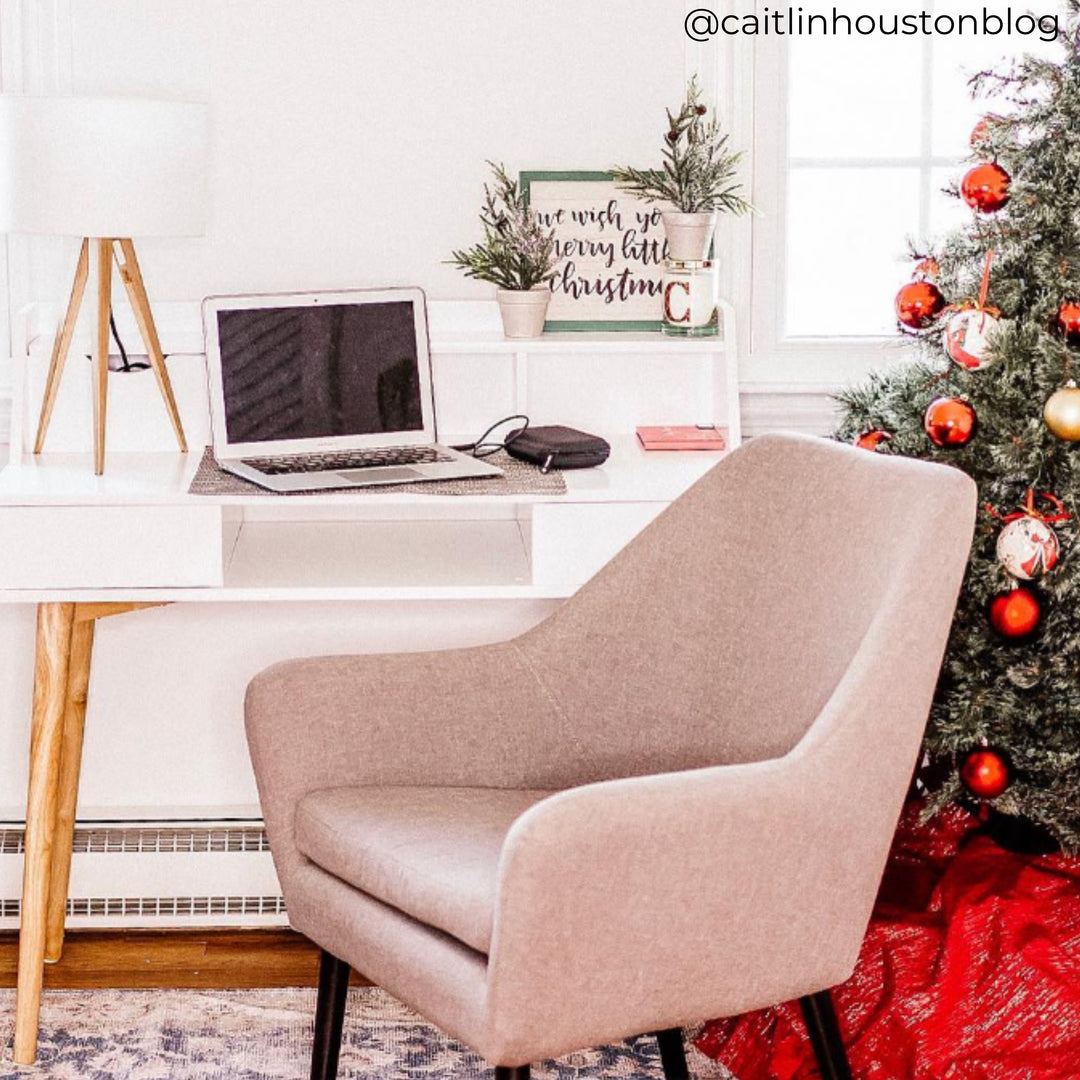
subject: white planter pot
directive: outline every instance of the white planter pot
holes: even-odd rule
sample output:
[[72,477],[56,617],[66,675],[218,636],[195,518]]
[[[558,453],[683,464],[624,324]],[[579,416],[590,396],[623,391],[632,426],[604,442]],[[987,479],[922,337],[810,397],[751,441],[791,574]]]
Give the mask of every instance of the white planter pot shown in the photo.
[[662,219],[668,243],[668,258],[682,262],[701,262],[707,259],[715,230],[718,216],[716,211],[695,213],[663,212]]
[[505,336],[510,339],[526,339],[539,337],[543,332],[548,307],[551,297],[551,289],[546,286],[538,286],[531,290],[525,291],[498,289],[497,296]]

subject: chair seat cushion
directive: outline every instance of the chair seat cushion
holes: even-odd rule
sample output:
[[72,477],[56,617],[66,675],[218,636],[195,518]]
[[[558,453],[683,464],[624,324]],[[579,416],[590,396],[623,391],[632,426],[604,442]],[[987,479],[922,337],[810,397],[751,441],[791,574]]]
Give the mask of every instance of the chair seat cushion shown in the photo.
[[436,927],[484,954],[489,951],[493,927],[498,865],[503,843],[512,823],[526,810],[552,793],[548,791],[423,787],[348,787],[311,792],[298,803],[296,819],[296,847],[312,862],[358,889],[424,923]]

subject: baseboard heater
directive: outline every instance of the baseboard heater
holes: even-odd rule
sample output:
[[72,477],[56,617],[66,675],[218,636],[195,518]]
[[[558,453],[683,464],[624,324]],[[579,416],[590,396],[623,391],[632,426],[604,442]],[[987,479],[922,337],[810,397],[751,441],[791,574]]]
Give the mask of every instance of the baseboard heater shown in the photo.
[[[123,822],[82,822],[75,831],[68,919],[70,928],[138,928],[287,926],[287,917],[261,822]],[[23,834],[21,826],[0,826],[0,930],[17,928],[20,910]]]

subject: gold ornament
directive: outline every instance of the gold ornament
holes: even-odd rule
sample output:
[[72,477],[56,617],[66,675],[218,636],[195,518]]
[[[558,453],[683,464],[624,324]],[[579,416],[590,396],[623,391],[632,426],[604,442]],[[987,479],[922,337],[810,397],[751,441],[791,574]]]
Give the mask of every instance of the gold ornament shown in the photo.
[[1050,431],[1060,439],[1071,442],[1080,442],[1080,389],[1074,381],[1070,381],[1067,385],[1054,393],[1046,403],[1044,411],[1044,420]]

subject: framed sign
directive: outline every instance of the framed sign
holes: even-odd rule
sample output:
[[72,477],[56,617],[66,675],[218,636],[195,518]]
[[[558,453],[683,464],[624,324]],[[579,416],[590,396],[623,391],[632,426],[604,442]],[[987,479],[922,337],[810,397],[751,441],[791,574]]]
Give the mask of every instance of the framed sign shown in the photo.
[[659,331],[661,326],[662,284],[666,245],[659,204],[648,204],[618,188],[609,172],[521,172],[520,180],[523,196],[545,227],[555,229],[558,266],[551,280],[552,298],[544,330],[552,332],[581,331]]

